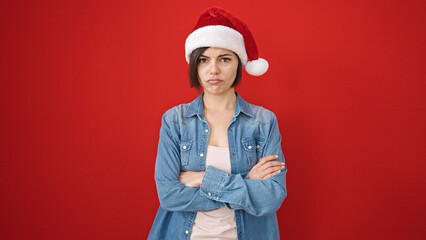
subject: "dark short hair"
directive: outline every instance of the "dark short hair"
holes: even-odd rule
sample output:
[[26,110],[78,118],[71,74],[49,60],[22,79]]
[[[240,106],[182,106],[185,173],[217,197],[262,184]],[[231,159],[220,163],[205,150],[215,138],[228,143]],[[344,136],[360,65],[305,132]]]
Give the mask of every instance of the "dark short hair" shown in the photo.
[[[201,86],[199,82],[197,66],[198,64],[198,60],[201,55],[208,47],[203,47],[195,49],[192,53],[191,52],[189,63],[188,74],[190,86],[195,88],[199,93],[200,91]],[[232,88],[236,86],[240,83],[242,74],[242,64],[237,54],[238,61],[238,65],[236,77],[232,85]]]

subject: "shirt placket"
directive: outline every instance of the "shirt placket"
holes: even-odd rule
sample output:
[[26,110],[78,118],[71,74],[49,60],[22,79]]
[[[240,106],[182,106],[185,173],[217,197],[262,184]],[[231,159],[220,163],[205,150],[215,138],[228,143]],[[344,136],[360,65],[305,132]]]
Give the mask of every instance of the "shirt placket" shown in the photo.
[[202,127],[198,128],[201,130],[198,133],[198,134],[201,140],[200,143],[198,150],[198,156],[199,162],[198,160],[199,166],[199,170],[201,171],[205,171],[206,169],[206,158],[208,143],[209,138],[210,134],[210,128],[207,122],[204,117],[205,116],[200,115],[197,117],[201,120],[200,125]]

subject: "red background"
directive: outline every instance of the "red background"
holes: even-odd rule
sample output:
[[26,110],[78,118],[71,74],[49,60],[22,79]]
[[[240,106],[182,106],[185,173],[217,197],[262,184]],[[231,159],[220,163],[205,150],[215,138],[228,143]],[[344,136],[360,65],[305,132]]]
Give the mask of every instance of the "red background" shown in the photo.
[[271,69],[262,77],[253,77],[244,73],[241,86],[237,90],[247,102],[263,106],[275,112],[278,117],[288,169],[288,196],[278,213],[281,239],[425,239],[425,183],[424,173],[426,156],[425,45],[425,1],[360,0],[356,1],[311,0],[287,1],[86,1],[2,1],[0,5],[1,98],[0,203],[0,239],[146,239],[159,205],[153,175],[161,116],[168,109],[178,104],[192,101],[198,95],[187,83],[187,64],[184,57],[184,42],[202,12],[210,5],[221,5],[246,22],[255,36],[261,56],[269,61]]

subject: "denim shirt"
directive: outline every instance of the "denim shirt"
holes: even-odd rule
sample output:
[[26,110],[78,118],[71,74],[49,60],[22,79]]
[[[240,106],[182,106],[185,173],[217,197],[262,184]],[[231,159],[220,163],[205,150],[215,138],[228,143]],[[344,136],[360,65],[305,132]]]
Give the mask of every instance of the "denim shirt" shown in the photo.
[[[236,91],[237,101],[233,117],[227,131],[231,165],[231,174],[226,173],[211,166],[205,167],[206,154],[210,132],[210,128],[204,116],[202,94],[191,103],[178,105],[169,110],[163,115],[155,169],[155,179],[160,205],[149,235],[148,239],[189,239],[197,212],[212,211],[224,206],[235,211],[238,239],[279,239],[279,232],[276,214],[287,194],[286,185],[286,168],[276,175],[266,180],[256,180],[248,179],[248,174],[252,167],[263,157],[270,155],[279,155],[278,161],[285,162],[281,146],[281,138],[276,117],[274,113],[260,106],[250,104],[244,101]],[[197,188],[186,187],[178,179],[181,171],[205,171],[201,186]]]

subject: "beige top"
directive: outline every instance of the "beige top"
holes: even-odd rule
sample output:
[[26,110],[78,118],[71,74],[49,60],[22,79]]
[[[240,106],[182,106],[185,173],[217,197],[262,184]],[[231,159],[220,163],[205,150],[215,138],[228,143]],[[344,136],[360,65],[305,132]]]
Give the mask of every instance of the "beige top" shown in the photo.
[[[203,239],[218,240],[233,240],[237,239],[237,235],[235,218],[235,214],[233,210],[231,210],[224,206],[216,210],[205,212],[198,212],[194,222],[190,240],[199,240]],[[206,167],[211,166],[231,174],[231,168],[229,152],[229,148],[226,148],[211,146],[209,144],[206,155]]]

